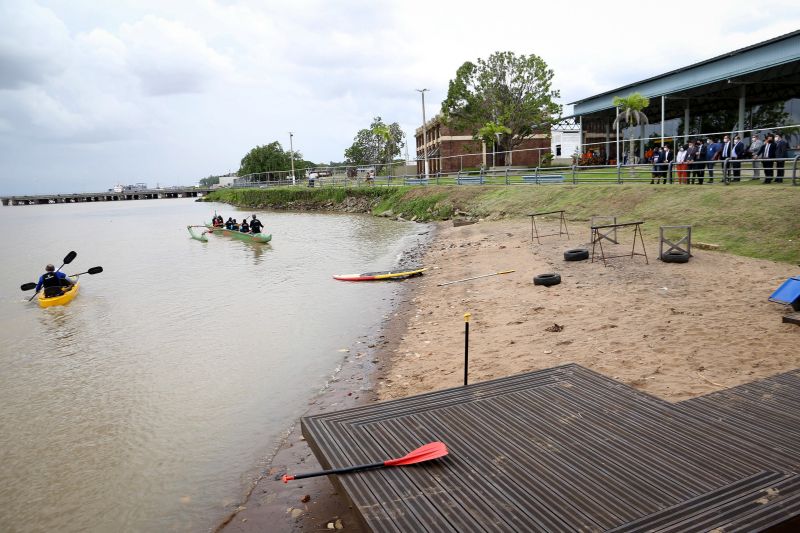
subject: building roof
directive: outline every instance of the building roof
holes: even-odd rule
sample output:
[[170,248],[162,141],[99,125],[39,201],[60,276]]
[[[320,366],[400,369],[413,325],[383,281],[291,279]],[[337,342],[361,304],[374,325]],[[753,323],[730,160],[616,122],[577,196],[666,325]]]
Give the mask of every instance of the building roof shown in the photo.
[[613,107],[613,97],[639,92],[648,97],[666,95],[707,84],[794,62],[800,63],[800,29],[793,32],[684,67],[573,102],[574,106],[574,115],[582,115]]

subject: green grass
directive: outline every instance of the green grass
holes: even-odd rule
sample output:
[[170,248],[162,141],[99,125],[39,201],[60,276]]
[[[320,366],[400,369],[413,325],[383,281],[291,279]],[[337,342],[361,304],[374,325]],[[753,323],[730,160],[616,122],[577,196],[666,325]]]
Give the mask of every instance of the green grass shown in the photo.
[[650,185],[646,184],[612,184],[489,186],[366,187],[340,188],[285,188],[215,191],[206,199],[257,208],[334,208],[349,198],[362,198],[373,214],[379,215],[386,212],[423,221],[449,219],[457,211],[484,218],[523,217],[532,212],[564,210],[572,228],[582,225],[588,237],[588,221],[592,215],[616,215],[619,222],[644,220],[643,230],[646,238],[657,238],[661,225],[692,225],[693,240],[721,245],[724,251],[744,256],[796,263],[800,261],[800,188],[787,185],[758,186],[756,182],[745,182],[729,186],[718,185],[707,186]]

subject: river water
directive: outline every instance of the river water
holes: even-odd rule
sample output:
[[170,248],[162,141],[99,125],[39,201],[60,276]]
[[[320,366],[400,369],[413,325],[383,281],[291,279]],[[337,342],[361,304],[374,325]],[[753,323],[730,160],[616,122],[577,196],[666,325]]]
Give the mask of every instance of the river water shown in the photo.
[[[0,207],[1,246],[0,277],[0,526],[3,531],[207,531],[236,503],[277,445],[283,432],[305,411],[308,399],[323,387],[357,337],[377,331],[388,312],[397,283],[348,283],[331,280],[331,274],[391,269],[402,251],[417,245],[422,226],[360,215],[268,212],[259,216],[274,240],[270,245],[256,245],[210,235],[208,244],[190,239],[184,226],[209,219],[215,211],[241,219],[250,213],[226,206],[180,199],[104,203]],[[79,255],[64,271],[71,274],[102,265],[104,273],[81,276],[80,294],[69,306],[41,309],[18,289],[20,284],[36,280],[48,261],[57,265],[71,249]]]

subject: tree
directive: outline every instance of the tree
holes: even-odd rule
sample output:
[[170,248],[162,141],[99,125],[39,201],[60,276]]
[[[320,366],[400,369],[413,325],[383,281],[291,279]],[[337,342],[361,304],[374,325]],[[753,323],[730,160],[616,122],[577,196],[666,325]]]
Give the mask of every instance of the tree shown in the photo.
[[[291,152],[285,151],[277,140],[267,145],[257,146],[252,149],[242,158],[238,175],[243,176],[249,174],[291,171]],[[294,151],[294,158],[296,162],[302,162],[302,156],[299,151]]]
[[351,147],[345,150],[344,155],[348,164],[363,165],[380,163],[389,164],[399,155],[404,146],[402,130],[397,122],[387,125],[382,121],[381,117],[375,117],[369,128],[360,130],[357,134]]
[[[612,104],[621,109],[613,124],[615,128],[619,125],[620,121],[624,121],[627,126],[631,127],[644,124],[648,124],[648,117],[641,111],[649,105],[649,99],[637,92],[624,97],[615,96]],[[635,161],[635,143],[636,135],[633,131],[630,138],[629,163],[634,165]],[[620,160],[619,153],[616,160]]]
[[203,178],[199,180],[199,185],[202,187],[209,187],[211,186],[219,183],[219,176],[215,176],[211,175],[206,178]]
[[[502,125],[491,122],[487,122],[483,127],[478,130],[477,137],[487,143],[491,142],[494,146],[494,157],[497,158],[497,150],[498,140],[502,135],[511,133],[510,129]],[[496,161],[492,164],[496,165]]]
[[505,128],[495,140],[503,152],[512,150],[524,142],[525,138],[538,131],[549,132],[561,112],[561,106],[553,101],[560,96],[559,91],[550,89],[554,73],[540,57],[534,54],[517,56],[512,52],[495,52],[486,60],[478,59],[476,63],[466,62],[457,70],[455,79],[450,80],[447,97],[442,105],[443,120],[451,129],[474,132],[475,139],[481,138],[479,132],[488,122],[499,128]]

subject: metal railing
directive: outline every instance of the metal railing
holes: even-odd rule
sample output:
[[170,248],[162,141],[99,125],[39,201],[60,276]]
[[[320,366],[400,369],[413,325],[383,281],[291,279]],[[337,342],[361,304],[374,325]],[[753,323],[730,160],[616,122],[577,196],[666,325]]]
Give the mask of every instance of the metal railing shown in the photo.
[[[594,183],[623,184],[630,183],[707,184],[719,183],[727,185],[769,178],[773,182],[778,179],[791,180],[793,186],[800,186],[800,155],[793,158],[743,159],[738,161],[730,159],[686,163],[686,168],[674,161],[656,165],[649,163],[622,165],[511,167],[442,173],[432,173],[427,177],[423,174],[410,174],[377,176],[371,179],[336,174],[311,180],[304,178],[288,179],[234,184],[232,188],[264,188],[294,186],[301,187],[357,187],[370,186],[383,187],[406,186],[447,185],[468,186],[473,185],[518,186],[530,185],[541,186],[545,185]],[[762,166],[764,162],[772,164],[772,168]],[[768,169],[772,175],[767,177]]]

